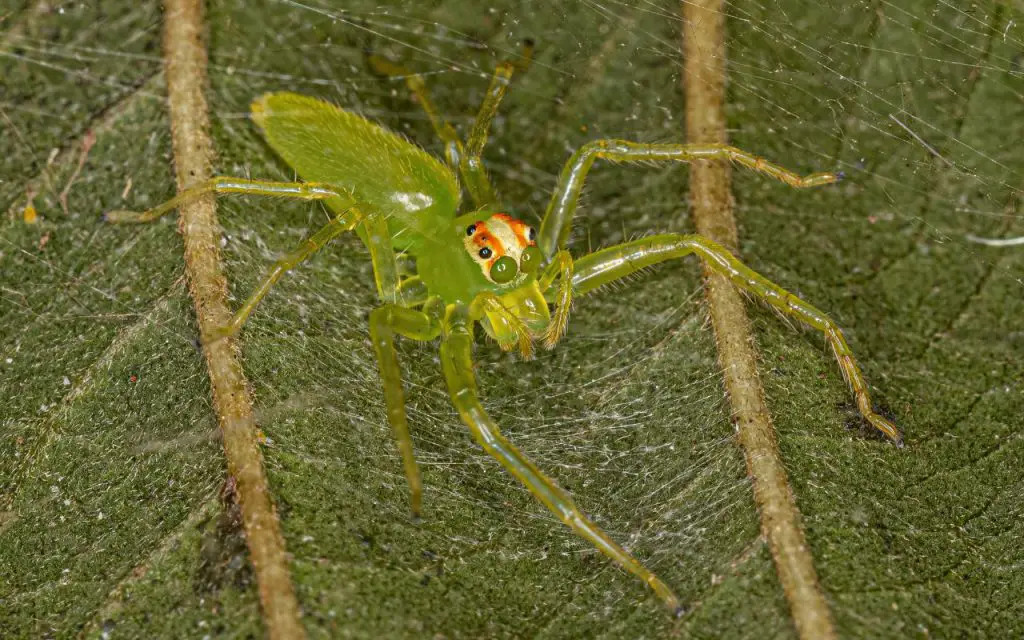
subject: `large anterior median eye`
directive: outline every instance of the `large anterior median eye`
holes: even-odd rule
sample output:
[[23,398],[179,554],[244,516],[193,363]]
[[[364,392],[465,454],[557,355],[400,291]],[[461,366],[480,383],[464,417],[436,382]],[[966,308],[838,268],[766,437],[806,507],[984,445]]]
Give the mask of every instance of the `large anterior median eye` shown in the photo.
[[516,277],[518,269],[515,259],[506,255],[497,259],[491,267],[490,272],[490,276],[491,280],[498,284],[504,284],[509,282]]

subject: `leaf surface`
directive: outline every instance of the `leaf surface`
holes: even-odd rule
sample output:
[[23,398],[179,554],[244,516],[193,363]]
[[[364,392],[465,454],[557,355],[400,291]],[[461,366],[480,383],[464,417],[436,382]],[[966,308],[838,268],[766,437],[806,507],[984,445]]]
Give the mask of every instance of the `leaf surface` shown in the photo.
[[[734,185],[743,257],[751,266],[830,313],[846,331],[879,403],[906,432],[903,451],[868,437],[822,339],[751,304],[768,401],[824,589],[843,637],[1021,635],[1020,523],[1024,360],[1024,251],[969,244],[964,236],[1024,236],[1020,204],[1022,15],[1004,3],[982,2],[965,9],[944,3],[858,4],[783,0],[730,6],[729,125],[733,143],[803,172],[843,168],[849,179],[837,187],[800,193],[737,169]],[[93,635],[245,638],[262,634],[256,595],[232,511],[222,505],[224,467],[173,221],[123,229],[100,224],[102,210],[153,205],[174,193],[160,74],[158,5],[100,1],[47,12],[19,5],[3,17],[0,194],[11,209],[0,231],[0,627],[14,637]],[[560,525],[471,441],[447,401],[433,343],[401,345],[414,444],[425,475],[424,520],[410,521],[406,484],[385,415],[365,319],[376,298],[366,250],[344,237],[276,286],[243,331],[241,349],[266,443],[264,454],[311,637],[659,637],[674,626],[648,591]],[[238,1],[209,6],[210,100],[220,173],[283,180],[294,178],[246,118],[251,100],[268,91],[294,91],[344,105],[442,155],[441,145],[402,82],[374,77],[363,61],[367,48],[425,74],[440,110],[465,136],[498,58],[513,55],[526,36],[539,42],[533,68],[514,79],[484,157],[508,211],[536,224],[564,160],[585,141],[610,136],[658,143],[682,138],[678,9],[676,4],[407,2],[391,7]],[[527,364],[480,340],[475,353],[485,402],[507,435],[690,604],[684,637],[792,637],[793,627],[760,528],[723,392],[695,263],[682,261],[577,301],[566,340]],[[654,231],[687,230],[686,169],[598,165],[591,174],[571,246],[576,254]],[[222,197],[219,204],[231,290],[239,305],[274,259],[323,223],[322,205]],[[67,216],[58,202],[90,128],[97,139],[69,193]],[[27,226],[20,215],[30,186],[42,220]]]

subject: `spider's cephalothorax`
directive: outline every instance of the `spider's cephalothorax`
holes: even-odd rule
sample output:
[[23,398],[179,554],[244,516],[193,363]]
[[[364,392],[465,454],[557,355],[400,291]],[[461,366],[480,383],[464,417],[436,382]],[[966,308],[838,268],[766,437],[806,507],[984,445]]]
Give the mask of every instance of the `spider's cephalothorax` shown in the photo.
[[[481,324],[486,333],[506,348],[512,348],[523,340],[523,324],[530,332],[539,333],[548,327],[551,316],[539,278],[542,255],[536,243],[537,231],[531,226],[504,213],[479,210],[455,218],[443,227],[445,231],[410,249],[416,260],[417,275],[431,295],[438,297],[446,304],[471,304],[477,300],[482,315]],[[480,296],[491,296],[491,300]]]

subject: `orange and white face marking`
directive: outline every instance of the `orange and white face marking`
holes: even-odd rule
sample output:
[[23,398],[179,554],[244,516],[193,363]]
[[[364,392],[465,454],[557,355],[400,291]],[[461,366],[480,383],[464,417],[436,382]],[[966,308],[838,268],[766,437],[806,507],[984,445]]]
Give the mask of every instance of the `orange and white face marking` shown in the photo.
[[484,275],[491,281],[490,270],[496,260],[505,255],[512,257],[518,266],[521,261],[522,252],[528,247],[535,245],[536,231],[527,224],[504,213],[496,213],[485,221],[477,221],[466,228],[463,240],[465,248],[472,258],[479,264]]

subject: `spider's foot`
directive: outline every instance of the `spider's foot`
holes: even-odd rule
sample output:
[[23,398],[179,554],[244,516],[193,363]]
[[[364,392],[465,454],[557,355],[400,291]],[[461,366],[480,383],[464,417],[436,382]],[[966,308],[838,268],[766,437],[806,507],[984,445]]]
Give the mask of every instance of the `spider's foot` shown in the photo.
[[569,317],[568,306],[565,305],[557,307],[550,322],[544,331],[541,337],[543,343],[546,349],[553,349],[566,333]]
[[[412,491],[410,498],[410,502],[411,518],[414,524],[418,524],[422,518],[422,489]],[[417,471],[417,485],[419,476]]]
[[685,608],[673,591],[668,588],[661,580],[652,574],[648,574],[645,580],[648,585],[662,601],[674,617],[678,619],[685,612]]
[[201,342],[203,346],[209,346],[224,339],[235,335],[236,332],[230,325],[217,327],[207,332],[202,338]]
[[532,63],[532,59],[536,43],[533,38],[528,37],[523,39],[521,46],[521,50],[520,59],[515,62],[515,68],[520,72],[524,72],[528,70]]
[[518,344],[521,357],[524,360],[530,360],[533,356],[533,349],[532,338],[528,335],[519,340]]
[[518,350],[523,360],[530,360],[533,356],[533,351],[532,338],[528,335],[518,337],[517,340],[506,342],[499,342],[499,347],[504,351],[508,352]]
[[542,337],[542,341],[545,348],[549,350],[553,349],[557,344],[563,335],[564,333],[564,329],[555,327],[557,328],[550,328],[546,330]]
[[113,210],[105,212],[102,216],[102,221],[116,224],[125,223],[136,223],[146,221],[143,216],[142,212],[131,211],[127,210]]
[[834,173],[830,172],[822,172],[808,175],[802,178],[798,178],[796,182],[789,183],[799,188],[811,188],[836,183],[843,179],[846,175],[841,172]]
[[899,448],[903,448],[904,444],[903,439],[898,429],[894,423],[876,413],[872,412],[865,415],[867,419],[874,427],[880,431]]

